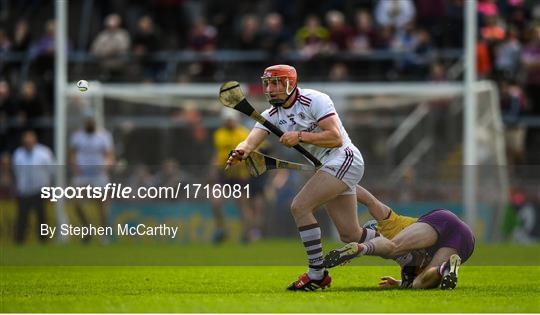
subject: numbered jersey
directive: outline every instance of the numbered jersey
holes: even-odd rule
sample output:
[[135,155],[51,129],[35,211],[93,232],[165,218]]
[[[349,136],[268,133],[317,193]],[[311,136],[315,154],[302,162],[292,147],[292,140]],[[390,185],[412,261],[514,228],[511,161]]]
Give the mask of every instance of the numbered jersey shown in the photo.
[[[341,148],[326,148],[308,144],[302,144],[302,146],[316,157],[324,164],[334,151],[348,147],[354,147],[336,111],[333,103],[328,95],[318,91],[310,89],[302,89],[298,88],[296,97],[292,106],[288,108],[278,107],[272,107],[264,111],[261,115],[284,132],[290,131],[321,132],[322,130],[319,126],[319,122],[327,118],[335,115],[338,119],[339,128],[343,142]],[[269,131],[266,127],[259,123],[256,123],[255,127]]]

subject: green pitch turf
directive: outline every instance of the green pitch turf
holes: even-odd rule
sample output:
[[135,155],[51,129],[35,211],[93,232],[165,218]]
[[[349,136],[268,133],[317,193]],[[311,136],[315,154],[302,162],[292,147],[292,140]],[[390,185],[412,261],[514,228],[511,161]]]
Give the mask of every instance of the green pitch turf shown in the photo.
[[[386,262],[377,258],[357,259],[355,265],[336,268],[331,271],[333,281],[331,289],[314,292],[288,292],[283,289],[305,269],[301,264],[304,258],[297,242],[266,242],[245,246],[228,244],[218,248],[207,245],[154,246],[150,245],[77,246],[34,246],[20,247],[2,246],[0,256],[0,311],[5,312],[293,312],[540,312],[540,246],[491,245],[479,247],[472,259],[460,271],[458,289],[451,291],[429,290],[381,290],[375,287],[381,275],[399,276],[399,268],[391,264],[381,266],[377,264]],[[270,266],[260,265],[266,259]],[[150,266],[138,265],[141,261]],[[159,260],[169,265],[158,264]],[[490,265],[479,265],[487,261]],[[125,266],[130,262],[136,265]]]

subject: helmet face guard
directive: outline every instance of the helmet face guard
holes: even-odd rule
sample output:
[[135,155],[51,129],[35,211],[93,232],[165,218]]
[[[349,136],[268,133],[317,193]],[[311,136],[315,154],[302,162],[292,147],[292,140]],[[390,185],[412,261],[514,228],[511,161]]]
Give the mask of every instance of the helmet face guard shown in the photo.
[[[288,100],[295,90],[296,88],[291,82],[288,77],[284,76],[265,76],[261,77],[264,93],[267,99],[271,105],[276,106],[283,106],[284,103],[288,101]],[[278,94],[282,94],[284,93],[287,97],[284,99],[277,99],[274,97]],[[267,87],[274,84],[275,88],[271,93],[267,91]]]

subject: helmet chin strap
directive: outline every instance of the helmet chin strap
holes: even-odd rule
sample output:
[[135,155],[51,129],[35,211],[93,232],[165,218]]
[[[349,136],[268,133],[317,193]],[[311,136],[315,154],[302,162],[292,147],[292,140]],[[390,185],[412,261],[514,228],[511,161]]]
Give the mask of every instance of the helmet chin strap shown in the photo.
[[288,92],[289,84],[288,80],[287,83],[286,92],[288,95],[285,100],[277,100],[279,99],[273,100],[269,100],[269,103],[274,106],[280,107],[282,106],[289,100],[296,90],[296,86],[295,86],[290,94],[287,93]]

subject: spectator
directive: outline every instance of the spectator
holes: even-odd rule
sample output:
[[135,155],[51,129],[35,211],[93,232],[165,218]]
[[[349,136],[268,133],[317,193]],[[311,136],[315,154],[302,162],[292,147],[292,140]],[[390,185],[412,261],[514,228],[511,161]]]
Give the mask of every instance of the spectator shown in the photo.
[[378,31],[378,35],[374,38],[373,47],[373,48],[378,49],[390,49],[392,44],[393,36],[393,31],[391,26],[381,26]]
[[348,70],[345,64],[340,62],[335,64],[331,67],[331,69],[329,75],[329,77],[330,81],[335,82],[340,82],[347,81],[349,78]]
[[524,111],[526,107],[526,98],[520,86],[513,80],[507,81],[502,81],[500,85],[501,97],[501,107],[503,115],[505,115],[507,119],[516,120]]
[[11,49],[11,42],[7,34],[4,29],[0,28],[0,53],[6,53],[10,51]]
[[[194,51],[207,55],[212,54],[216,48],[216,42],[217,32],[216,28],[208,24],[204,18],[200,17],[194,23],[190,31],[189,38],[189,48]],[[209,58],[203,61],[190,64],[187,71],[192,78],[197,78],[207,80],[213,77],[215,70],[215,62]]]
[[384,26],[392,26],[398,28],[400,28],[404,26],[408,23],[413,21],[416,13],[414,4],[413,4],[412,0],[395,0],[391,1],[381,0],[376,4],[374,16],[376,20],[379,25]]
[[514,81],[503,81],[500,88],[501,94],[501,109],[507,123],[505,130],[506,143],[507,147],[507,155],[511,165],[520,163],[524,161],[525,153],[525,137],[526,131],[525,127],[516,122],[521,114],[523,113],[526,107],[526,98],[520,86]]
[[13,45],[12,50],[15,52],[27,52],[30,47],[31,41],[31,35],[29,29],[28,22],[23,19],[16,23],[14,32],[13,37]]
[[170,159],[165,159],[162,163],[160,171],[156,174],[153,180],[153,185],[156,187],[176,187],[179,182],[184,183],[191,183],[193,179],[191,174],[185,171],[181,170],[178,162],[174,159],[168,158]]
[[496,43],[503,40],[505,36],[505,29],[501,26],[499,24],[498,20],[498,16],[494,15],[486,16],[485,21],[486,19],[486,26],[482,27],[480,31],[483,38],[489,42],[487,43]]
[[142,187],[151,187],[153,183],[153,178],[151,173],[149,167],[143,164],[137,164],[133,169],[127,180],[127,184],[131,187],[135,188]]
[[[15,232],[15,241],[21,244],[25,240],[29,214],[33,209],[37,214],[38,227],[42,224],[46,224],[45,213],[45,200],[40,198],[41,188],[47,186],[51,186],[53,177],[53,169],[54,159],[51,150],[47,147],[38,143],[36,134],[32,131],[27,131],[23,133],[22,142],[22,146],[17,148],[13,156],[13,167],[15,178],[17,194],[17,201],[18,209]],[[46,236],[38,236],[43,243],[46,239]]]
[[422,74],[427,73],[429,68],[429,66],[432,62],[434,55],[433,47],[430,33],[423,29],[421,29],[416,32],[416,44],[414,50],[415,55],[413,63],[417,70]]
[[237,40],[236,41],[237,49],[244,50],[257,50],[261,48],[260,43],[262,39],[260,35],[260,23],[258,18],[254,15],[248,14],[242,18],[241,30]]
[[291,48],[290,37],[283,24],[282,17],[277,13],[269,13],[265,18],[264,29],[261,36],[262,40],[261,44],[263,49],[270,53],[271,57],[275,61],[280,58],[285,54],[288,53]]
[[428,74],[429,65],[432,59],[432,51],[433,53],[430,34],[424,30],[415,30],[413,23],[407,23],[404,29],[397,32],[393,43],[393,50],[404,52],[405,53],[399,55],[398,60],[398,66],[402,71],[425,75]]
[[350,27],[346,25],[344,16],[341,12],[337,11],[329,11],[326,15],[326,21],[330,32],[329,45],[330,45],[329,50],[330,52],[347,51],[350,49],[353,35],[353,31]]
[[24,121],[24,117],[20,114],[12,97],[9,83],[4,80],[0,80],[0,151],[11,151],[15,149],[21,136],[22,125]]
[[296,33],[295,37],[296,39],[297,47],[302,55],[310,58],[319,54],[325,46],[327,41],[329,37],[329,33],[327,29],[321,25],[319,18],[315,15],[311,15],[306,18],[305,25],[300,28]]
[[213,26],[208,24],[205,19],[201,17],[196,20],[190,32],[189,41],[189,48],[195,51],[200,52],[206,53],[215,51],[216,46],[216,42],[217,30]]
[[7,81],[0,81],[0,154],[7,150],[8,129],[8,107],[12,106],[8,104],[8,98],[9,96],[7,86]]
[[351,50],[356,53],[365,53],[369,51],[373,46],[376,40],[377,33],[373,25],[372,18],[368,11],[364,10],[361,10],[356,13],[355,20],[355,25],[354,34],[351,45]]
[[[107,130],[97,128],[95,119],[91,116],[86,116],[84,123],[84,127],[72,134],[70,141],[69,156],[69,161],[73,175],[73,185],[79,187],[91,186],[92,187],[103,187],[109,182],[108,169],[112,166],[114,161],[113,144],[112,138],[110,134]],[[96,200],[96,204],[101,226],[107,226],[107,216],[105,203],[100,200]],[[75,200],[75,208],[82,225],[88,225],[89,221],[83,211],[80,200]],[[84,241],[89,241],[91,238],[85,238]],[[102,239],[106,242],[108,240]]]
[[189,5],[194,2],[183,0],[155,0],[151,1],[143,1],[151,12],[152,17],[158,17],[155,22],[161,30],[168,30],[163,35],[165,38],[164,45],[168,48],[172,49],[181,46],[184,48],[187,41],[187,37],[192,18],[190,14]]
[[532,29],[531,39],[529,43],[524,46],[521,55],[521,60],[525,75],[525,87],[531,106],[531,110],[534,115],[540,115],[540,24],[534,26]]
[[447,77],[446,72],[444,67],[441,63],[437,62],[435,62],[431,64],[430,75],[429,77],[431,82],[443,82],[447,81]]
[[477,6],[477,10],[481,17],[482,18],[492,17],[498,15],[498,7],[496,1],[497,0],[479,0]]
[[463,29],[464,21],[464,0],[449,0],[445,2],[446,4],[446,17],[444,41],[446,47],[458,48],[463,47],[463,39],[464,27]]
[[52,69],[54,54],[55,45],[54,47],[55,40],[54,42],[55,34],[55,20],[47,20],[45,24],[45,32],[35,44],[31,48],[31,56],[35,58],[42,59],[46,59],[46,62],[49,63],[48,67]]
[[20,97],[17,103],[17,107],[24,117],[27,122],[30,123],[28,127],[35,128],[35,120],[42,117],[44,113],[43,103],[38,99],[37,94],[37,90],[34,82],[30,81],[25,81],[22,86]]
[[490,75],[492,71],[492,67],[491,56],[490,56],[488,43],[482,38],[478,38],[476,45],[477,71],[479,78],[485,78]]
[[29,54],[34,60],[32,66],[32,72],[36,74],[41,79],[40,86],[43,86],[46,101],[52,104],[54,95],[53,96],[54,86],[53,82],[54,74],[54,62],[55,40],[55,20],[47,20],[45,24],[45,32],[31,48]]
[[446,9],[446,0],[415,0],[416,16],[416,24],[420,27],[429,31],[431,36],[439,47],[443,45],[443,36],[445,32],[445,19],[447,14]]
[[[11,43],[4,29],[0,28],[0,55],[7,53],[11,50]],[[2,77],[3,76],[10,71],[7,70],[10,69],[13,65],[4,61],[3,59],[4,58],[0,59],[0,73],[2,73]]]
[[131,41],[129,33],[120,27],[121,23],[121,19],[119,15],[115,14],[110,14],[105,19],[105,29],[99,33],[92,43],[91,48],[91,53],[100,59],[101,65],[106,74],[104,79],[108,79],[112,76],[119,75],[125,63],[123,59],[128,53]]
[[143,75],[145,80],[153,81],[157,75],[157,70],[150,59],[151,54],[159,50],[159,46],[160,42],[158,33],[155,29],[152,19],[148,16],[143,16],[138,21],[137,30],[133,38],[133,53],[143,68]]
[[404,25],[403,28],[398,28],[395,33],[392,41],[391,48],[395,51],[408,53],[412,52],[415,48],[417,44],[417,38],[414,23],[411,22]]
[[11,160],[9,152],[0,152],[0,200],[8,198],[12,196],[13,191],[13,180],[12,175]]
[[242,23],[245,16],[245,12],[251,12],[247,7],[250,1],[248,0],[243,0],[235,2],[232,6],[230,2],[222,1],[204,1],[204,16],[208,19],[209,23],[215,27],[220,32],[216,38],[217,46],[227,49],[235,46],[235,42],[231,40],[230,34],[234,33],[237,20],[241,17]]
[[517,0],[506,0],[509,7],[509,12],[505,15],[507,23],[517,28],[520,35],[521,35],[520,40],[524,40],[523,35],[526,34],[527,26],[531,18],[530,10],[525,6],[525,1]]
[[496,61],[495,62],[495,66],[499,77],[510,78],[514,78],[516,75],[519,67],[521,51],[521,44],[519,40],[518,29],[512,26],[509,30],[507,34],[506,39],[496,47],[495,54]]

